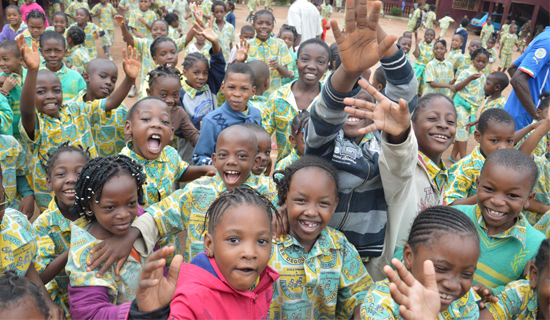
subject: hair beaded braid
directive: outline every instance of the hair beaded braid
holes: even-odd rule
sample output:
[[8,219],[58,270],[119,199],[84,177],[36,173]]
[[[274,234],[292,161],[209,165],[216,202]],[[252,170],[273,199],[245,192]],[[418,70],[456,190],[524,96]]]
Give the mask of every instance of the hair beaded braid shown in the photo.
[[75,188],[76,197],[75,202],[70,209],[71,214],[76,214],[89,220],[93,221],[96,217],[87,215],[86,212],[92,212],[91,200],[96,196],[95,200],[96,204],[99,203],[103,188],[106,182],[113,177],[123,174],[129,174],[134,178],[137,185],[138,195],[138,204],[144,205],[144,195],[142,186],[146,180],[146,177],[141,166],[128,157],[123,155],[117,155],[119,156],[101,157],[91,159],[83,168],[77,181]]
[[149,79],[148,78],[148,83],[150,88],[161,78],[169,77],[171,78],[178,79],[176,80],[181,81],[182,77],[182,75],[180,71],[171,66],[169,66],[166,62],[165,64],[158,66],[154,69],[148,73]]
[[[14,304],[24,304],[27,306],[34,303],[41,314],[47,319],[49,319],[49,311],[44,299],[40,288],[35,284],[26,278],[18,275],[12,271],[7,271],[0,276],[0,312],[3,310],[14,307]],[[32,302],[29,297],[33,300]]]
[[84,43],[86,38],[86,35],[83,29],[77,26],[71,26],[67,31],[67,38],[72,40],[73,45],[79,45]]
[[52,170],[55,163],[61,154],[65,152],[78,152],[88,161],[90,158],[89,147],[85,151],[81,145],[75,146],[71,145],[69,141],[65,141],[52,153],[47,153],[45,160],[41,160],[40,163],[46,173],[47,177],[51,177]]
[[42,19],[45,23],[46,19],[45,14],[38,10],[30,10],[32,11],[28,12],[25,18],[25,21],[27,21],[32,18],[37,19]]
[[413,252],[415,252],[419,244],[423,244],[435,238],[438,233],[453,233],[471,236],[479,245],[480,239],[476,227],[469,217],[455,208],[448,206],[436,206],[425,209],[415,219],[411,228],[407,243],[411,246]]

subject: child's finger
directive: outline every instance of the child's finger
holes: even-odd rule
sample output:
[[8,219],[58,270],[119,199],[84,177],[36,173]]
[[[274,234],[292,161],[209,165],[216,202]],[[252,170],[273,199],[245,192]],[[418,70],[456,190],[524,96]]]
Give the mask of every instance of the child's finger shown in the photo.
[[416,279],[412,275],[398,259],[394,258],[393,258],[391,262],[395,267],[398,273],[401,280],[408,286],[412,286],[414,283]]
[[356,27],[355,8],[355,1],[353,0],[346,0],[346,17],[345,26],[346,32],[350,33],[354,32]]
[[167,279],[167,280],[175,285],[177,284],[180,272],[181,267],[183,262],[183,256],[178,254],[173,258],[168,272]]
[[159,281],[158,279],[142,279],[144,280],[139,280],[138,285],[141,289],[146,289],[157,286],[158,285]]
[[426,260],[424,263],[423,267],[424,275],[424,286],[425,286],[427,290],[429,290],[437,292],[439,291],[437,284],[435,271],[433,263],[431,260]]
[[413,312],[411,311],[406,307],[402,305],[400,305],[399,308],[400,313],[403,318],[406,319],[415,319],[415,316]]
[[384,55],[387,51],[393,44],[397,39],[397,36],[392,34],[391,35],[387,35],[378,46],[378,53],[380,57],[383,57]]
[[368,4],[368,0],[367,1],[367,2],[358,2],[358,6],[356,8],[356,25],[358,29],[364,29],[368,24],[367,20],[368,18],[368,11],[367,13]]
[[400,305],[406,306],[408,305],[410,300],[398,289],[395,283],[390,283],[389,286],[390,291],[391,295],[395,302],[399,304]]
[[[375,110],[377,105],[366,101],[353,98],[344,98],[344,103],[349,106],[354,106],[358,108],[366,110],[373,111]],[[350,113],[352,112],[347,112]]]
[[362,79],[360,79],[358,83],[359,83],[359,85],[375,98],[376,101],[380,102],[385,99],[387,98],[383,95],[376,89],[372,86],[366,81]]

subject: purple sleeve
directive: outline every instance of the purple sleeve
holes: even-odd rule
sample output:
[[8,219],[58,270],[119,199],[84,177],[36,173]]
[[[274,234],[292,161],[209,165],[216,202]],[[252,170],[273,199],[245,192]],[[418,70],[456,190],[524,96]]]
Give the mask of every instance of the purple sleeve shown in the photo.
[[68,286],[69,296],[70,312],[72,319],[87,319],[91,320],[96,319],[107,319],[126,320],[127,318],[131,303],[129,302],[117,306],[112,304],[109,302],[108,289],[105,287],[94,286],[86,287],[73,287],[70,285]]

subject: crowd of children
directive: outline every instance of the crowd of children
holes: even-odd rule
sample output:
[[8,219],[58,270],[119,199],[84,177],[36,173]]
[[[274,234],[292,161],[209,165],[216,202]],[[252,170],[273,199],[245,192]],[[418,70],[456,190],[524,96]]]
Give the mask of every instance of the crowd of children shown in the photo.
[[[521,51],[529,30],[512,23],[496,34],[489,17],[479,39],[467,40],[466,18],[448,43],[443,38],[453,19],[448,15],[437,21],[434,5],[417,6],[403,36],[388,35],[378,22],[381,2],[346,0],[347,18],[344,26],[326,23],[333,9],[341,10],[342,1],[318,3],[325,31],[332,28],[336,42],[329,47],[324,36],[307,40],[296,48],[297,29],[284,23],[277,32],[270,0],[258,11],[256,0],[249,0],[250,22],[242,27],[236,39],[234,2],[199,0],[121,0],[118,6],[124,17],[106,0],[90,8],[86,0],[50,3],[50,17],[32,0],[21,6],[9,5],[5,10],[7,24],[0,34],[0,248],[0,319],[509,319],[550,319],[550,170],[548,145],[550,92],[540,94],[539,120],[516,132],[514,119],[504,109],[514,45]],[[115,28],[119,28],[126,46],[121,53],[114,51]],[[121,54],[124,79],[118,82],[119,71],[112,59]],[[468,155],[466,147],[472,133],[478,145]],[[134,106],[123,105],[124,98],[139,95]],[[104,58],[98,58],[96,40],[101,43]],[[185,30],[188,18],[193,18],[193,28]],[[443,154],[451,150],[447,166]]]

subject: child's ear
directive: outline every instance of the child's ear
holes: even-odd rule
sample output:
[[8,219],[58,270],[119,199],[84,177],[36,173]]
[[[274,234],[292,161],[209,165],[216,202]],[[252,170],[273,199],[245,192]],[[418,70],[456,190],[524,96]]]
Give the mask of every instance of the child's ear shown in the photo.
[[46,185],[49,191],[53,191],[53,188],[50,177],[46,177]]
[[89,84],[90,78],[89,74],[85,72],[82,76],[87,84]]
[[126,120],[124,128],[125,135],[132,136],[131,122],[128,120]]
[[252,96],[255,95],[256,91],[256,87],[254,85],[252,88]]
[[255,157],[253,162],[251,168],[258,167],[260,166],[261,162],[261,157],[258,153]]
[[152,94],[150,88],[146,88],[147,97],[148,96],[152,96]]
[[214,257],[214,243],[212,235],[210,235],[209,233],[205,233],[203,243],[205,251],[208,257]]
[[528,208],[530,204],[533,200],[535,197],[536,193],[535,191],[531,191],[531,192],[525,201],[523,205],[523,207],[527,207]]
[[213,153],[211,157],[212,161],[212,166],[216,166],[216,153]]
[[534,264],[534,263],[533,259],[531,262],[527,264],[527,265],[529,269],[529,280],[532,291],[533,290],[535,289],[538,283],[538,273],[539,273],[537,268]]
[[225,81],[222,81],[222,83],[220,89],[225,96],[225,90],[224,92],[225,86]]
[[264,88],[268,89],[270,86],[270,77],[269,77],[265,80],[264,84]]
[[412,265],[414,262],[414,254],[410,245],[408,244],[406,244],[403,249],[403,260],[405,267],[409,270],[410,270]]
[[174,137],[175,129],[172,127],[170,138],[169,142],[170,141],[173,141]]
[[183,69],[182,71],[182,75],[186,78],[187,78],[187,74],[188,74],[186,69]]
[[296,137],[292,136],[294,135],[289,135],[289,140],[291,144],[295,147],[296,147]]
[[474,133],[474,137],[477,143],[480,143],[481,139],[481,133],[476,129]]
[[376,86],[377,91],[382,92],[383,88],[384,89],[382,85],[381,84],[377,84],[377,88]]
[[501,85],[498,84],[494,86],[494,91],[499,92],[497,91],[501,91]]

